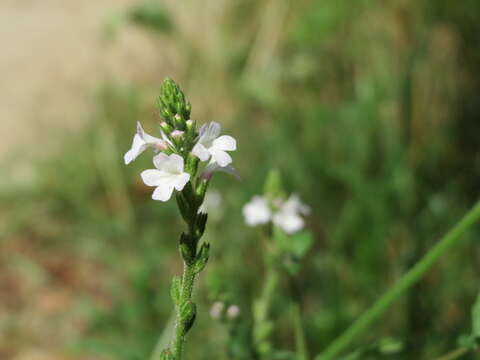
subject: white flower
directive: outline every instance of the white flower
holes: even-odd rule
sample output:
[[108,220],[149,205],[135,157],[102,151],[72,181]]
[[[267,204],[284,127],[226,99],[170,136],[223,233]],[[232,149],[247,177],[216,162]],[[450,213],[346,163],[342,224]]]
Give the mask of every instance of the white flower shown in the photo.
[[130,150],[128,150],[124,157],[125,164],[128,164],[134,160],[143,152],[149,147],[153,147],[155,151],[167,150],[169,142],[166,138],[162,132],[163,139],[160,139],[145,133],[140,123],[141,122],[137,122],[137,131],[133,139],[132,145]]
[[287,233],[292,234],[302,229],[305,223],[301,215],[308,215],[310,212],[310,208],[301,202],[297,194],[292,194],[286,202],[275,204],[273,211],[268,202],[264,197],[258,196],[254,196],[251,201],[244,206],[243,213],[247,225],[254,226],[267,223],[271,221],[277,226]]
[[296,232],[300,230],[304,227],[304,219],[299,215],[308,215],[310,212],[310,208],[306,205],[301,202],[297,194],[292,194],[288,200],[280,206],[279,210],[273,215],[272,219],[273,223],[283,229],[286,233],[291,234]]
[[212,306],[210,310],[210,316],[215,319],[219,319],[221,316],[225,306],[223,302],[217,301]]
[[228,308],[226,313],[228,318],[230,319],[234,319],[238,317],[240,313],[240,309],[239,306],[235,305],[230,305]]
[[272,213],[269,206],[268,201],[264,197],[258,196],[254,196],[250,202],[246,204],[243,208],[243,214],[245,218],[246,223],[250,226],[254,226],[266,223],[270,221]]
[[190,178],[190,174],[184,172],[184,161],[182,157],[177,154],[166,155],[165,153],[160,153],[153,158],[154,165],[158,169],[152,169],[146,170],[141,173],[141,177],[146,185],[156,187],[152,195],[153,200],[169,201],[174,189],[181,191],[188,182]]
[[232,161],[231,156],[225,151],[232,151],[236,150],[236,141],[233,137],[225,135],[220,136],[221,127],[219,123],[211,122],[202,126],[199,132],[199,137],[197,142],[191,152],[201,160],[205,161],[211,158],[222,167],[229,165]]

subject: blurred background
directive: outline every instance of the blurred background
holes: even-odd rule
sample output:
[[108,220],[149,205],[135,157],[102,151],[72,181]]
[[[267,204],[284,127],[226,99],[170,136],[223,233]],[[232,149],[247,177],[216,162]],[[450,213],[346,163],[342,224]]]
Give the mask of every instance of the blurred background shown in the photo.
[[[257,231],[245,226],[240,209],[253,195],[261,193],[268,169],[278,167],[289,192],[297,192],[313,209],[307,225],[316,240],[303,262],[298,278],[310,354],[317,354],[390,286],[444,234],[477,199],[480,175],[480,8],[479,0],[317,0],[145,0],[68,1],[64,0],[1,0],[0,5],[0,95],[0,360],[149,359],[173,307],[168,292],[171,277],[182,269],[175,242],[183,227],[173,201],[167,204],[151,201],[150,190],[140,181],[139,172],[151,165],[149,155],[126,167],[122,155],[129,149],[137,119],[152,135],[158,128],[159,115],[155,105],[159,87],[166,75],[181,84],[193,106],[192,117],[200,122],[218,121],[240,144],[233,161],[243,179],[240,183],[222,174],[215,177],[211,188],[217,192],[206,237],[213,245],[211,262],[201,277],[196,292],[200,317],[189,336],[187,359],[249,359],[251,304],[261,285],[262,264]],[[471,331],[470,312],[479,290],[480,255],[478,226],[350,349],[394,338],[398,351],[373,350],[368,359],[432,359],[455,348],[460,338]],[[233,345],[223,323],[212,320],[208,314],[212,303],[218,300],[238,304],[241,314]],[[283,312],[281,290],[274,301],[273,316],[276,320],[273,341],[277,348],[287,350],[293,347],[291,324]]]

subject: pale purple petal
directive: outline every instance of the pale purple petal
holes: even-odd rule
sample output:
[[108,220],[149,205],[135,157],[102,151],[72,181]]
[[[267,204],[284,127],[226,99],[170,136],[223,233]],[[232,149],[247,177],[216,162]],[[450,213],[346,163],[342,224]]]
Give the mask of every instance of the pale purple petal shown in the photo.
[[213,140],[212,147],[213,148],[220,150],[227,151],[232,151],[236,150],[236,140],[232,137],[227,135],[223,135]]
[[158,143],[162,141],[162,140],[156,137],[150,135],[145,132],[140,122],[137,122],[137,134],[149,145],[153,146]]
[[199,144],[200,143],[205,144],[211,142],[219,136],[221,131],[221,126],[219,123],[215,122],[209,122],[211,123],[202,126],[200,130]]
[[131,148],[124,156],[124,160],[125,164],[128,164],[137,158],[148,146],[144,140],[137,134],[135,134],[132,144]]

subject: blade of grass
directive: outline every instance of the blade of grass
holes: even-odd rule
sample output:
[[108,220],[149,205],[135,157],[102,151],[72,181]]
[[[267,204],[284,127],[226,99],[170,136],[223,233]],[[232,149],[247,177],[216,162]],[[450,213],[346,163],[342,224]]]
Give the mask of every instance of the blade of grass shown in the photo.
[[413,285],[420,280],[425,273],[435,264],[437,260],[447,252],[451,247],[457,243],[461,236],[475,224],[480,218],[480,201],[478,201],[464,217],[421,259],[391,288],[343,333],[338,337],[327,347],[325,351],[318,355],[314,360],[328,360],[336,358],[347,346],[386,311],[390,305],[407,291]]

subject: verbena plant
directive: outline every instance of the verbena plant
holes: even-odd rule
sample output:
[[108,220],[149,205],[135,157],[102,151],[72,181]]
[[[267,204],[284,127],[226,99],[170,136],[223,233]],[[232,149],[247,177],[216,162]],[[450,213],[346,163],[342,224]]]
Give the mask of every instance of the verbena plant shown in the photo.
[[[149,147],[157,154],[153,158],[154,169],[145,170],[141,174],[142,179],[146,185],[155,187],[152,196],[153,200],[168,201],[174,194],[181,215],[187,227],[178,240],[179,251],[184,263],[183,275],[174,277],[171,286],[171,295],[176,311],[174,336],[169,347],[163,350],[160,356],[162,360],[182,360],[185,338],[195,321],[197,309],[192,299],[192,294],[196,277],[206,266],[209,256],[210,244],[206,242],[199,243],[206,227],[208,215],[200,210],[205,197],[209,183],[214,172],[222,171],[236,175],[235,171],[231,165],[232,159],[228,152],[236,150],[236,139],[227,135],[220,135],[220,124],[213,122],[203,125],[198,131],[196,121],[190,119],[191,106],[179,86],[172,79],[166,79],[160,90],[159,103],[160,113],[164,120],[160,124],[161,139],[147,134],[139,122],[131,148],[124,156],[125,163],[129,164]],[[201,162],[209,161],[205,166],[201,166]]]

